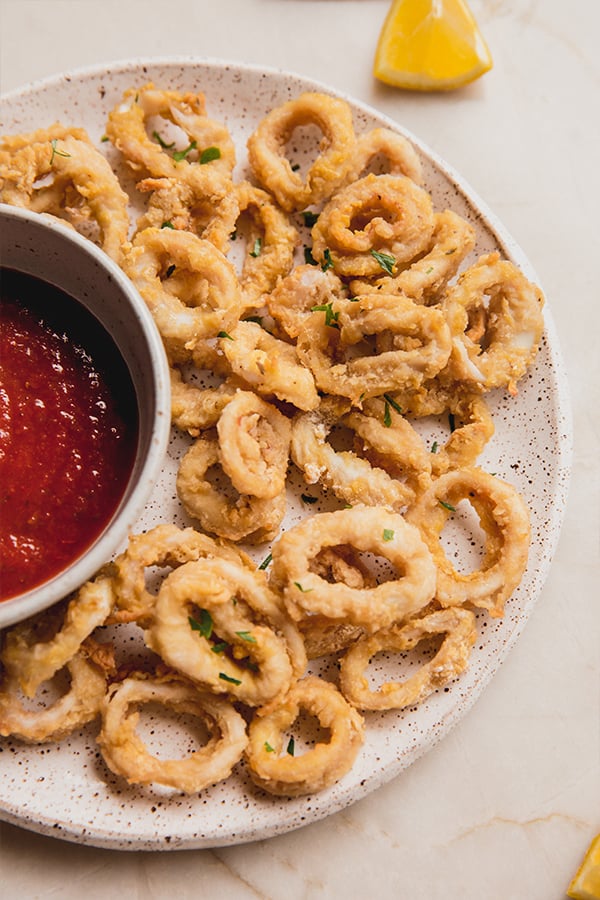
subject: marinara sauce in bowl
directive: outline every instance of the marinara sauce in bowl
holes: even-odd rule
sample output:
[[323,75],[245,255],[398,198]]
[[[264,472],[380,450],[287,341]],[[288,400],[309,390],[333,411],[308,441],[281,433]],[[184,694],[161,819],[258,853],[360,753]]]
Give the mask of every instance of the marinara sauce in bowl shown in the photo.
[[0,204],[0,628],[10,625],[44,609],[73,592],[109,560],[134,528],[162,468],[170,429],[169,371],[163,347],[150,313],[132,283],[101,249],[57,220]]

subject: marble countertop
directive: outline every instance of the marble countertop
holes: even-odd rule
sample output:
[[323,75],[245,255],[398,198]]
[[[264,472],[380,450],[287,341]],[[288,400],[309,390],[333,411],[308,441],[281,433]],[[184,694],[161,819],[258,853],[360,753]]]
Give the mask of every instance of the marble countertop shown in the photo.
[[0,894],[3,900],[121,896],[129,898],[206,897],[249,898],[409,898],[417,900],[560,900],[591,838],[600,831],[600,472],[598,447],[600,439],[600,297],[592,263],[599,248],[596,212],[600,198],[600,70],[596,46],[600,25],[600,4],[586,0],[472,0],[471,5],[496,63],[490,73],[459,93],[422,95],[389,89],[375,82],[371,73],[373,53],[389,0],[203,0],[128,0],[0,0],[0,90],[5,92],[62,71],[135,57],[180,55],[217,58],[277,67],[319,80],[370,104],[413,132],[456,169],[495,212],[525,252],[539,276],[557,328],[570,385],[574,431],[573,475],[563,530],[549,576],[533,614],[507,660],[471,710],[442,741],[398,777],[341,812],[287,834],[259,842],[223,848],[162,853],[112,851],[62,842],[0,822]]

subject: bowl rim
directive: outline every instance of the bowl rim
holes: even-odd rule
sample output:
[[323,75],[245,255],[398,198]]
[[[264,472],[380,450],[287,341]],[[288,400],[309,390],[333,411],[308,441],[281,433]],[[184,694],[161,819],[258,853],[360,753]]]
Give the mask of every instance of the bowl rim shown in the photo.
[[0,602],[0,629],[16,624],[46,609],[75,591],[95,574],[111,557],[117,549],[128,537],[132,526],[141,515],[164,463],[170,435],[171,415],[171,399],[169,367],[163,343],[153,317],[136,287],[114,260],[92,241],[55,218],[0,202],[0,226],[7,227],[11,220],[30,224],[39,229],[54,231],[65,244],[70,244],[76,252],[86,254],[100,269],[104,270],[133,309],[152,360],[151,372],[154,403],[154,420],[145,457],[141,463],[135,484],[128,480],[124,496],[101,533],[71,565],[38,586],[24,593]]

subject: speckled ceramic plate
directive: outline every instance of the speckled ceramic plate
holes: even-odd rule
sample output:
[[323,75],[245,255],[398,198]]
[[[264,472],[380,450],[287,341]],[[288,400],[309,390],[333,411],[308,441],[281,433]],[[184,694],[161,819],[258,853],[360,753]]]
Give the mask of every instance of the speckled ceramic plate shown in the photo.
[[[527,571],[500,621],[478,612],[479,637],[466,674],[416,707],[401,712],[366,713],[367,740],[351,772],[330,789],[308,797],[280,800],[253,788],[242,762],[228,780],[192,797],[158,789],[130,787],[107,770],[95,744],[96,724],[59,743],[32,747],[8,739],[0,743],[0,816],[5,820],[39,832],[97,846],[125,849],[169,849],[217,846],[258,839],[289,831],[341,809],[397,775],[441,739],[470,707],[497,670],[524,627],[540,593],[553,556],[565,508],[571,449],[571,426],[564,371],[547,302],[545,337],[534,367],[522,381],[516,400],[499,393],[489,397],[497,431],[481,459],[481,466],[509,480],[524,495],[532,514],[532,545]],[[127,88],[152,80],[158,87],[205,92],[210,116],[227,122],[238,149],[237,176],[245,174],[245,141],[257,122],[270,108],[306,90],[330,90],[292,74],[229,63],[183,59],[140,60],[66,74],[3,97],[1,132],[30,131],[58,120],[85,127],[123,176],[113,149],[102,140],[107,115]],[[449,206],[474,224],[478,233],[477,253],[498,249],[537,281],[528,261],[498,221],[457,174],[409,133],[422,156],[427,186],[438,210]],[[174,472],[185,441],[174,435],[162,477],[139,524],[140,530],[162,521],[189,524],[174,498]],[[181,753],[190,740],[183,723],[163,722],[158,713],[143,722],[143,733],[156,753]],[[380,124],[400,131],[399,125],[349,98],[358,132]],[[300,480],[291,489],[286,528],[307,514],[299,498]],[[447,539],[469,566],[469,540],[456,533]],[[138,635],[122,637],[135,652]],[[326,508],[328,500],[319,498],[310,512]],[[335,665],[321,670],[326,677],[335,678]],[[423,656],[403,661],[406,672]],[[395,663],[384,658],[378,666],[382,672]],[[267,545],[253,552],[262,558],[270,551]]]

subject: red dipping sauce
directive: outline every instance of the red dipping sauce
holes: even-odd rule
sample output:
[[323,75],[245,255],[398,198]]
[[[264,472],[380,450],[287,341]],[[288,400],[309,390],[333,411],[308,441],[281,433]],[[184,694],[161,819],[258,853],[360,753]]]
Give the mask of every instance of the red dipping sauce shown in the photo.
[[110,520],[124,494],[136,454],[138,431],[137,399],[129,371],[111,336],[85,307],[59,289],[32,276],[2,268],[1,273],[0,330],[0,600],[5,600],[34,588],[62,571],[96,540]]

